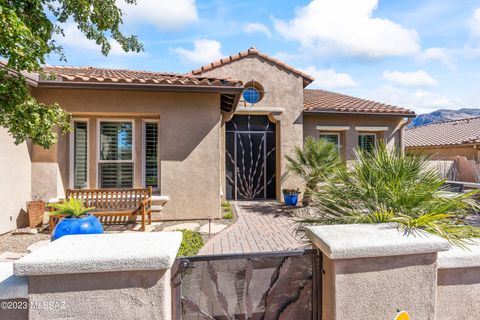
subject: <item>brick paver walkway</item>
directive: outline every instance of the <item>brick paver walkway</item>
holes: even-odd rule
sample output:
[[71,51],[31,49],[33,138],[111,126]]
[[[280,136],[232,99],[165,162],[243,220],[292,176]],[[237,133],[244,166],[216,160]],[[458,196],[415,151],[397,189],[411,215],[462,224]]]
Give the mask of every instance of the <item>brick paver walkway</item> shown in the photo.
[[232,202],[238,215],[238,221],[228,228],[210,239],[200,251],[199,255],[221,254],[234,253],[246,253],[272,251],[280,251],[296,249],[306,246],[295,232],[295,222],[290,218],[291,210],[290,208],[273,201],[256,201],[240,202]]

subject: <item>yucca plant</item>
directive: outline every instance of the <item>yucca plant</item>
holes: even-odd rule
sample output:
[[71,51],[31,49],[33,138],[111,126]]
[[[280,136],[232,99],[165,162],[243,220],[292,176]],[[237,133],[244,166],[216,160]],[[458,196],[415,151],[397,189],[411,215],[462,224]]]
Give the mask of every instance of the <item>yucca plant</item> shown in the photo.
[[312,137],[306,137],[303,147],[296,146],[292,156],[286,156],[288,170],[302,178],[306,184],[306,189],[304,194],[303,205],[309,205],[311,194],[318,191],[319,183],[331,177],[336,172],[336,168],[341,164],[338,147],[334,144],[322,139],[317,140]]
[[448,192],[443,186],[445,182],[437,172],[428,168],[428,157],[423,155],[417,156],[410,156],[402,154],[399,150],[388,150],[384,143],[380,143],[375,151],[367,152],[359,149],[355,151],[357,160],[349,170],[345,166],[337,168],[333,179],[328,179],[322,187],[322,191],[313,193],[313,207],[308,216],[300,219],[301,225],[330,224],[373,223],[395,222],[407,233],[422,230],[439,235],[453,243],[462,245],[471,238],[480,236],[480,228],[469,225],[465,220],[468,215],[478,212],[480,207],[473,196],[479,192],[473,191],[462,194]]
[[85,215],[89,212],[95,209],[95,207],[85,207],[83,201],[78,199],[70,198],[60,203],[53,203],[48,205],[48,206],[57,210],[49,214],[53,216],[64,215],[71,217],[79,218]]

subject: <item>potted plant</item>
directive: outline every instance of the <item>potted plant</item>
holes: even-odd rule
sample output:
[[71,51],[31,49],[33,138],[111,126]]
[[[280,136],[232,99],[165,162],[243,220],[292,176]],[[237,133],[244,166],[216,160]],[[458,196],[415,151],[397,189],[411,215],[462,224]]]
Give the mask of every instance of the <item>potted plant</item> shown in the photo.
[[85,207],[82,200],[70,198],[71,199],[65,200],[61,203],[54,203],[48,205],[57,210],[49,214],[55,217],[56,216],[61,218],[60,222],[55,227],[51,235],[52,241],[66,235],[81,234],[99,234],[103,233],[103,226],[97,217],[90,213],[95,207]]
[[296,206],[298,201],[298,194],[300,194],[300,192],[298,188],[296,189],[283,189],[282,192],[284,196],[284,201],[286,205]]
[[45,211],[46,203],[44,199],[45,194],[41,195],[36,194],[32,196],[32,200],[27,202],[26,204],[28,219],[28,223],[29,227],[34,228],[42,224]]

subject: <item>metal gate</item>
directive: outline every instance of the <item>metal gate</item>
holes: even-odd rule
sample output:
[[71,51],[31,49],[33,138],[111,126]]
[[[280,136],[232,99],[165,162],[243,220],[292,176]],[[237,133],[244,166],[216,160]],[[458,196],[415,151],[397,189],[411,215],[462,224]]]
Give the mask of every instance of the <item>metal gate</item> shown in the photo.
[[274,199],[276,195],[275,192],[275,164],[276,156],[275,152],[276,136],[276,125],[268,119],[268,116],[258,115],[235,115],[230,122],[226,123],[226,195],[227,199],[242,200],[265,199]]
[[284,320],[303,319],[320,319],[321,313],[319,309],[321,305],[321,256],[316,249],[307,250],[245,254],[200,256],[178,258],[172,271],[173,319],[178,320],[222,319],[229,320],[258,320],[262,319],[267,320],[280,319]]

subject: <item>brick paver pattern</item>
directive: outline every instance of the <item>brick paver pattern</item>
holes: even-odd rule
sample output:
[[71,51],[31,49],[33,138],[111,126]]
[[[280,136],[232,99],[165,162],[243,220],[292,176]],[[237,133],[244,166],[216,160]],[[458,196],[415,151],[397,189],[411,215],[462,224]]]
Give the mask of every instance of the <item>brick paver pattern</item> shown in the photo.
[[271,251],[282,251],[303,248],[307,245],[295,231],[297,225],[290,215],[292,210],[283,205],[273,201],[239,201],[232,203],[238,216],[238,221],[231,226],[210,239],[200,251],[199,255],[242,253],[262,252]]

